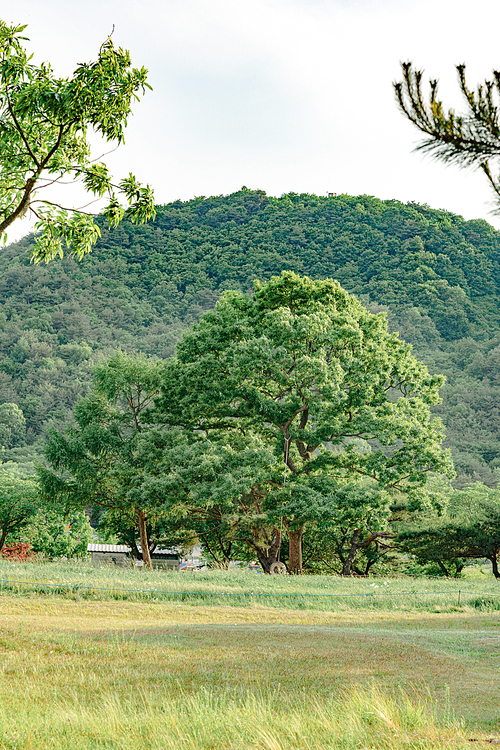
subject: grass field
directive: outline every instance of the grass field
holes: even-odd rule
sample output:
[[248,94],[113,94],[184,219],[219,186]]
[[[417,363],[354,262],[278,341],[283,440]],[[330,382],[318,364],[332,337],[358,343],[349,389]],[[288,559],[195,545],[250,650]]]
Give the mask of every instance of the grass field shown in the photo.
[[343,579],[332,576],[266,576],[245,570],[217,571],[212,570],[190,573],[140,570],[136,568],[93,567],[87,564],[14,563],[0,559],[0,591],[16,593],[60,594],[64,596],[95,600],[166,601],[232,606],[252,606],[257,603],[280,608],[304,608],[323,611],[377,608],[384,610],[449,610],[459,604],[479,608],[500,609],[500,586],[490,574],[478,574],[475,578],[454,580],[397,578],[377,579]]
[[[384,590],[413,591],[412,595],[388,597],[354,596],[369,593],[373,581],[341,581],[325,577],[271,578],[243,572],[171,575],[52,565],[38,566],[1,564],[1,580],[26,580],[68,585],[68,589],[5,585],[0,600],[0,748],[48,750],[110,748],[259,750],[386,748],[459,748],[485,745],[468,739],[500,737],[500,712],[497,699],[500,670],[500,612],[495,608],[500,587],[493,580],[449,582],[388,580]],[[166,583],[184,591],[262,593],[298,593],[298,597],[227,597],[222,605],[217,597],[161,598]],[[459,585],[486,595],[455,601]],[[142,593],[117,594],[118,584]],[[90,587],[82,592],[75,588],[79,580]],[[306,593],[321,593],[307,600]]]

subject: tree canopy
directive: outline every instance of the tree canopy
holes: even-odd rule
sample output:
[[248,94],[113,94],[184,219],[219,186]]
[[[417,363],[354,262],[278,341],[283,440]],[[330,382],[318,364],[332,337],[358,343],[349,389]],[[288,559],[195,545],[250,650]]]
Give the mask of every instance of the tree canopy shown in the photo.
[[39,477],[43,497],[47,502],[68,512],[91,505],[98,506],[106,513],[119,515],[123,521],[139,531],[142,559],[151,568],[147,522],[160,518],[165,509],[152,507],[144,498],[142,490],[144,462],[150,460],[149,450],[142,445],[147,435],[147,417],[152,408],[155,396],[159,393],[162,365],[137,357],[127,357],[118,351],[110,360],[97,366],[94,371],[94,387],[89,396],[78,403],[74,412],[76,426],[68,429],[65,434],[52,431],[46,454],[52,469],[39,467]]
[[489,488],[478,482],[460,490],[456,490],[451,494],[447,512],[440,518],[426,519],[401,531],[398,538],[401,548],[424,562],[430,561],[438,563],[445,572],[447,562],[459,562],[462,568],[467,558],[485,558],[490,561],[495,578],[500,579],[498,556],[500,552],[500,491]]
[[253,296],[226,291],[213,312],[208,312],[184,336],[178,347],[178,360],[169,367],[160,405],[167,422],[203,434],[208,441],[236,433],[240,447],[235,449],[234,438],[225,438],[233,443],[232,455],[254,450],[254,464],[243,472],[241,459],[214,473],[218,497],[222,474],[228,500],[248,519],[254,516],[254,545],[258,525],[261,545],[259,559],[266,557],[270,567],[280,551],[280,518],[289,534],[289,571],[301,572],[301,540],[308,523],[321,523],[348,511],[353,543],[343,571],[348,575],[358,548],[383,535],[389,511],[391,493],[406,493],[418,500],[428,472],[450,472],[452,463],[440,447],[442,436],[440,424],[430,416],[430,406],[437,401],[442,378],[431,375],[411,354],[409,346],[388,332],[384,314],[372,315],[333,280],[316,281],[287,271],[263,284],[257,283]]
[[[139,184],[132,173],[115,184],[105,163],[92,157],[88,136],[92,130],[107,141],[118,145],[124,141],[124,129],[131,111],[131,102],[149,87],[146,81],[146,68],[132,68],[129,53],[121,48],[115,48],[110,37],[102,44],[96,62],[79,64],[71,78],[57,78],[48,62],[35,67],[23,44],[25,25],[8,25],[0,21],[0,236],[17,219],[29,212],[36,218],[36,244],[32,254],[34,261],[47,261],[62,253],[65,244],[78,259],[89,251],[100,235],[100,227],[94,220],[94,215],[87,207],[73,208],[52,202],[45,194],[52,185],[68,180],[81,183],[89,195],[90,204],[106,195],[107,199],[102,212],[110,226],[115,226],[125,217],[140,224],[155,215],[152,188]],[[120,196],[125,200],[126,209],[120,201]]]

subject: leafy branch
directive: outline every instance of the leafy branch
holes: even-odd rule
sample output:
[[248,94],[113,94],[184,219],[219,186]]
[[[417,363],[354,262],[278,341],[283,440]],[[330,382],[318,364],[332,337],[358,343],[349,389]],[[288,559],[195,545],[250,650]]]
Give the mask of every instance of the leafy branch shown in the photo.
[[438,83],[436,79],[429,81],[430,92],[427,102],[423,87],[423,71],[415,70],[411,62],[402,63],[403,80],[394,84],[397,102],[401,112],[426,136],[415,149],[430,154],[439,160],[463,167],[473,167],[482,170],[500,202],[500,175],[495,177],[491,172],[490,160],[500,157],[500,128],[499,111],[497,101],[500,96],[500,71],[493,71],[493,78],[478,85],[475,91],[470,89],[466,81],[466,66],[462,64],[456,66],[460,90],[465,100],[466,110],[464,114],[457,114],[453,108],[446,109],[438,94]]
[[[94,221],[95,215],[78,208],[67,209],[49,199],[35,199],[36,191],[69,177],[71,183],[81,182],[87,192],[99,199],[108,198],[102,212],[111,228],[126,218],[134,223],[142,223],[155,217],[154,196],[151,187],[140,184],[131,173],[115,185],[106,165],[91,158],[88,134],[93,131],[109,142],[122,143],[132,101],[150,87],[146,81],[146,68],[132,68],[128,51],[114,47],[110,37],[102,44],[96,62],[78,65],[72,77],[61,79],[55,77],[48,62],[35,67],[22,44],[27,38],[21,35],[26,26],[10,26],[0,21],[0,234],[6,242],[6,229],[15,221],[30,212],[35,218],[36,245],[32,255],[33,262],[48,261],[63,254],[65,247],[80,260],[89,251],[100,236],[100,228]],[[43,210],[34,208],[37,203],[43,204]]]

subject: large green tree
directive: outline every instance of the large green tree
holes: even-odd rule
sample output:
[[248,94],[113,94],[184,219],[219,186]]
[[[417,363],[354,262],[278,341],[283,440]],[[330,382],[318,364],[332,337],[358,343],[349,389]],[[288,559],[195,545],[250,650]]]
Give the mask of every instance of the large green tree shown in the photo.
[[264,284],[257,283],[253,296],[232,292],[225,293],[213,312],[208,312],[184,337],[178,348],[178,361],[168,368],[162,406],[167,421],[203,435],[208,440],[218,433],[237,432],[250,450],[258,443],[278,459],[265,470],[265,460],[256,462],[254,481],[241,493],[239,464],[227,471],[226,496],[231,494],[239,508],[253,507],[246,518],[273,530],[267,543],[268,560],[277,559],[282,525],[289,538],[288,571],[302,571],[302,538],[308,524],[333,518],[352,504],[350,546],[342,573],[349,576],[357,551],[386,533],[385,524],[389,516],[391,492],[406,493],[421,501],[428,472],[450,472],[452,463],[440,447],[442,436],[439,423],[431,418],[430,407],[439,401],[438,390],[443,378],[431,375],[412,355],[409,346],[387,331],[385,315],[372,315],[334,280],[316,281],[287,271]]
[[[48,62],[34,66],[23,44],[26,38],[21,35],[26,26],[6,24],[0,21],[0,236],[17,219],[29,212],[36,218],[36,244],[32,256],[35,261],[47,261],[63,253],[64,244],[79,258],[89,251],[100,235],[100,230],[90,209],[66,207],[50,200],[50,186],[63,181],[80,182],[89,194],[89,203],[107,196],[103,212],[110,226],[116,226],[124,216],[134,222],[142,222],[154,216],[153,194],[149,186],[141,186],[132,174],[115,184],[105,163],[91,156],[89,134],[94,131],[109,143],[122,144],[132,101],[148,87],[145,68],[132,68],[128,51],[114,47],[110,37],[102,44],[95,62],[79,64],[71,78],[57,78]],[[124,198],[126,209],[120,201],[119,197]]]
[[429,81],[429,91],[428,100],[423,88],[423,71],[415,70],[411,62],[402,63],[403,80],[394,84],[395,93],[400,110],[425,136],[416,149],[426,152],[447,163],[452,163],[466,167],[472,166],[483,171],[500,202],[500,176],[492,173],[491,163],[500,157],[500,121],[498,105],[498,98],[500,94],[500,71],[493,70],[492,78],[479,85],[475,91],[468,86],[466,79],[466,66],[462,64],[456,66],[460,90],[465,101],[465,112],[459,115],[453,108],[447,109],[438,95],[438,81],[434,79]]

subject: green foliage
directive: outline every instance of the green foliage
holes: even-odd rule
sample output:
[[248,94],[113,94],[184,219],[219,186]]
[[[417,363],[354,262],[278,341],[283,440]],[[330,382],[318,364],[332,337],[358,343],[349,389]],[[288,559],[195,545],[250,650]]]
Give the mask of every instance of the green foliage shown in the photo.
[[78,263],[68,257],[47,266],[30,264],[31,240],[25,240],[2,250],[0,263],[0,403],[17,403],[26,420],[26,448],[9,448],[1,459],[32,464],[43,452],[48,426],[60,429],[68,422],[73,405],[88,391],[93,363],[117,349],[163,358],[172,356],[183,331],[214,305],[225,289],[252,292],[254,280],[264,282],[288,269],[315,279],[336,278],[348,292],[355,294],[372,313],[387,312],[389,329],[398,332],[432,373],[446,374],[447,382],[440,392],[444,402],[433,406],[433,413],[441,418],[458,473],[457,487],[476,481],[496,486],[495,466],[500,465],[500,385],[497,363],[500,285],[500,235],[484,221],[464,221],[461,217],[424,206],[375,199],[367,196],[327,198],[293,194],[271,199],[261,191],[243,190],[231,195],[173,203],[159,208],[155,224],[137,226],[125,221],[110,231],[100,222],[102,236],[91,254]]
[[[276,553],[280,541],[276,539],[275,518],[268,515],[265,484],[273,475],[273,469],[277,462],[271,447],[259,436],[252,432],[243,434],[237,430],[216,430],[199,434],[189,429],[169,429],[152,432],[142,459],[145,469],[140,482],[141,493],[153,503],[165,509],[171,530],[183,529],[186,539],[197,537],[205,545],[213,559],[224,568],[237,554],[240,559],[247,559],[249,547],[252,551],[251,558],[261,555],[267,558],[268,548],[274,544]],[[177,379],[181,374],[176,367]]]
[[[106,510],[114,533],[121,533],[123,541],[130,541],[130,527],[139,528],[143,560],[149,561],[147,530],[147,522],[158,525],[158,521],[165,513],[164,508],[154,506],[143,490],[144,465],[151,462],[149,431],[155,431],[156,426],[147,420],[159,391],[163,368],[162,363],[136,357],[129,357],[117,351],[108,361],[97,366],[94,371],[94,388],[90,395],[78,403],[73,411],[76,427],[68,428],[65,435],[52,430],[45,455],[52,469],[39,466],[38,473],[44,500],[67,512],[84,508],[89,505],[96,505]],[[113,523],[109,513],[115,518]],[[121,522],[116,522],[116,514]]]
[[38,487],[34,481],[4,470],[0,470],[0,551],[7,539],[21,530],[29,523],[37,511],[39,504]]
[[[351,547],[354,525],[349,526],[335,515],[329,523],[324,522],[320,525],[310,525],[303,540],[303,549],[304,571],[309,574],[341,575]],[[359,546],[355,558],[352,562],[351,569],[354,575],[364,577],[371,575],[393,575],[401,572],[402,568],[400,557],[393,542],[394,534],[390,531],[392,518],[387,519],[387,512],[385,508],[379,508],[384,511],[383,518],[377,519],[377,528],[390,529],[386,534],[382,534],[370,540],[370,534],[364,532],[359,541],[371,541],[365,546]],[[346,514],[350,498],[347,498],[347,504],[343,507],[338,503],[339,510]],[[373,529],[374,523],[370,518],[370,525]]]
[[[271,558],[270,548],[279,547],[279,521],[282,517],[290,542],[289,567],[300,569],[302,564],[292,559],[295,536],[298,544],[307,523],[331,523],[331,519],[360,546],[367,546],[383,534],[390,511],[391,492],[404,492],[419,501],[428,472],[451,472],[451,464],[440,448],[442,437],[439,423],[430,417],[430,406],[438,402],[439,377],[429,375],[425,367],[410,354],[410,347],[388,332],[384,315],[372,315],[333,280],[315,281],[288,271],[264,284],[257,283],[253,297],[227,291],[215,307],[185,334],[178,347],[178,362],[168,367],[160,408],[166,421],[208,436],[199,443],[202,465],[208,466],[208,486],[202,489],[199,465],[193,478],[196,487],[188,491],[188,497],[200,497],[205,509],[208,496],[219,503],[220,522],[227,523],[228,514],[236,525],[231,537],[244,538],[260,557]],[[242,458],[247,454],[253,456],[245,467]],[[215,451],[214,459],[209,461],[206,453]],[[199,503],[193,502],[193,512],[199,512]],[[223,498],[230,508],[220,509]],[[243,520],[249,528],[242,533]]]
[[23,444],[26,432],[26,423],[23,413],[15,403],[4,403],[0,405],[0,447],[9,448]]
[[42,553],[50,557],[84,557],[87,553],[87,544],[91,541],[92,531],[87,516],[82,512],[74,512],[69,519],[51,504],[43,504],[38,485],[32,478],[20,476],[5,470],[0,470],[0,551],[5,544],[29,544],[32,551]]
[[[37,218],[36,228],[37,236],[32,258],[35,263],[63,256],[65,245],[79,260],[90,251],[102,232],[92,214],[81,209],[68,209],[39,196],[41,189],[66,179],[81,181],[88,192],[98,198],[109,196],[104,212],[110,226],[115,226],[125,217],[135,224],[145,222],[155,214],[152,189],[141,186],[131,174],[115,186],[105,164],[96,162],[91,156],[88,133],[95,132],[108,142],[122,143],[132,100],[147,88],[145,68],[132,68],[128,51],[114,47],[110,37],[102,44],[96,62],[79,64],[71,78],[56,78],[49,63],[34,66],[23,45],[25,26],[8,25],[0,21],[0,236],[17,219],[30,212]],[[123,208],[119,201],[120,194],[128,206]]]
[[459,572],[463,567],[467,558],[486,558],[491,561],[493,572],[496,578],[500,578],[497,558],[500,551],[500,491],[488,488],[479,482],[463,489],[452,492],[447,512],[441,519],[432,519],[430,523],[421,523],[402,531],[399,536],[398,540],[402,549],[414,555],[419,562],[436,563],[445,574],[449,563]]
[[69,558],[83,558],[87,556],[87,546],[92,540],[92,530],[88,518],[84,512],[74,512],[66,516],[52,507],[47,506],[40,509],[30,522],[23,535],[30,543],[31,549],[35,552],[50,558],[64,557]]

